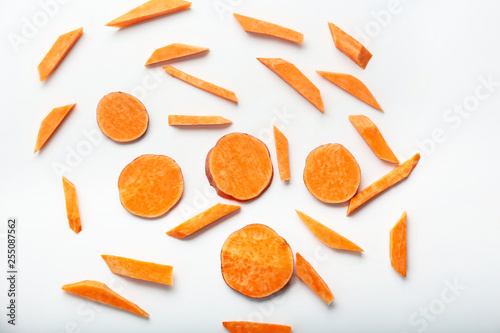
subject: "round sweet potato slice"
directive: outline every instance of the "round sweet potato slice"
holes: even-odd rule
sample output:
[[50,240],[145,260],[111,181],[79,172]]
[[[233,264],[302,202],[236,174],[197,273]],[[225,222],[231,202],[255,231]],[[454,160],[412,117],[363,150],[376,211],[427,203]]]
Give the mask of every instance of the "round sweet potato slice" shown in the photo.
[[292,250],[284,238],[280,237],[273,229],[261,224],[250,224],[243,228],[232,233],[226,240],[223,245],[221,253],[221,264],[222,274],[225,281],[230,287],[246,296],[253,298],[261,298],[269,296],[283,288],[289,281],[293,272],[294,262]]
[[222,137],[209,152],[206,159],[206,175],[211,185],[216,189],[218,194],[222,197],[239,201],[245,201],[254,199],[261,195],[270,185],[273,177],[273,168],[268,148],[262,141],[250,135],[242,133],[231,133]]
[[179,200],[183,193],[184,185],[182,173],[180,168],[174,160],[167,156],[163,155],[142,155],[135,159],[123,169],[119,177],[118,184],[120,200],[124,208],[131,213],[138,216],[152,218],[160,216],[168,212]]
[[307,157],[303,177],[306,187],[313,196],[326,203],[341,203],[347,201],[354,196],[359,186],[361,177],[361,172],[358,164],[354,157],[346,148],[339,144],[325,144],[314,149]]
[[149,117],[146,109],[142,103],[135,97],[126,93],[120,92],[114,92],[106,95],[99,101],[97,108],[97,122],[99,127],[104,134],[111,139],[117,142],[128,142],[133,141],[141,137],[146,131],[148,127]]

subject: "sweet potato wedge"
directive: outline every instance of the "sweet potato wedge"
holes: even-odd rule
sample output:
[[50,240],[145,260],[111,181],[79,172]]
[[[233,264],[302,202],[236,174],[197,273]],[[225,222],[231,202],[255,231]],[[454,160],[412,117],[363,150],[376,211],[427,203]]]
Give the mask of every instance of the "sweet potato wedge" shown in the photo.
[[361,43],[332,23],[330,21],[328,24],[335,46],[348,57],[354,62],[362,68],[365,69],[372,55]]
[[238,21],[241,25],[245,31],[255,33],[262,34],[286,40],[296,43],[303,43],[304,35],[301,33],[285,27],[275,24],[257,19],[242,15],[233,13],[234,16]]
[[38,134],[35,147],[34,152],[35,153],[41,149],[56,130],[69,113],[75,106],[77,103],[55,108],[45,117],[41,123]]
[[406,277],[407,259],[407,240],[406,225],[407,215],[405,211],[390,232],[390,259],[392,267],[400,274],[404,277]]
[[66,208],[69,225],[70,229],[77,234],[82,230],[81,224],[78,204],[77,200],[76,189],[73,183],[70,182],[67,178],[63,176],[62,178],[65,197]]
[[292,329],[290,326],[274,324],[264,323],[251,322],[237,321],[229,321],[227,322],[223,322],[223,326],[232,333],[291,333]]
[[278,167],[281,181],[285,181],[290,179],[289,153],[288,148],[288,140],[280,130],[275,126],[273,126],[274,136],[278,163]]
[[169,265],[165,265],[122,257],[111,255],[100,255],[104,260],[112,272],[115,274],[126,276],[132,278],[168,285],[173,285],[173,267]]
[[187,56],[201,53],[209,50],[208,48],[195,46],[179,43],[174,43],[168,45],[161,48],[156,49],[147,61],[145,65],[147,66],[155,64],[162,62],[180,58]]
[[319,296],[323,299],[323,301],[329,305],[333,301],[334,297],[329,287],[321,277],[305,258],[297,252],[296,255],[296,268],[297,276],[303,281]]
[[230,124],[233,122],[229,120],[220,116],[209,116],[187,115],[169,115],[168,122],[170,126],[195,126],[200,125],[204,126],[211,125],[223,125]]

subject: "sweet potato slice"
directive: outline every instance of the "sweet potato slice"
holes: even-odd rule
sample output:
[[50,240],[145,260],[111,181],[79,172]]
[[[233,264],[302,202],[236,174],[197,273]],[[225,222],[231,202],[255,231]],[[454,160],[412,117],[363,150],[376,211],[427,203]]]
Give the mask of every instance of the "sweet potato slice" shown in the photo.
[[221,125],[230,124],[233,122],[229,120],[220,116],[209,116],[187,115],[169,115],[168,120],[170,126],[185,126],[208,125]]
[[334,297],[329,287],[321,277],[305,258],[297,252],[296,255],[296,268],[297,276],[303,281],[319,296],[329,305],[333,301]]
[[339,144],[325,144],[314,149],[307,157],[303,177],[305,185],[311,194],[319,200],[328,203],[340,203],[348,200],[355,195],[360,183],[361,176],[361,172],[358,164],[353,156],[346,148]]
[[65,197],[66,208],[69,225],[70,229],[74,231],[77,235],[82,229],[81,224],[78,204],[77,200],[76,189],[73,183],[70,182],[67,178],[63,176],[62,178]]
[[59,65],[83,33],[83,28],[79,28],[75,30],[59,36],[58,38],[51,48],[42,60],[38,66],[38,70],[39,76],[40,81],[44,81]]
[[223,245],[221,253],[221,267],[223,277],[228,286],[246,296],[253,298],[261,298],[269,296],[281,290],[289,281],[293,273],[294,260],[292,251],[286,240],[281,237],[272,229],[262,224],[250,224],[243,228],[232,233],[226,240]]
[[337,73],[322,71],[317,71],[317,73],[336,85],[362,101],[375,108],[381,111],[383,111],[381,107],[376,100],[370,91],[362,81],[351,75],[342,73]]
[[348,118],[353,125],[377,157],[383,160],[394,163],[399,164],[399,161],[390,148],[384,138],[375,124],[367,117],[363,115],[350,115]]
[[169,265],[166,265],[143,261],[136,260],[128,258],[111,255],[100,255],[104,260],[112,272],[115,274],[121,275],[137,279],[154,282],[167,285],[173,285],[173,267]]
[[235,321],[230,321],[222,323],[225,328],[232,333],[291,333],[293,329],[289,326],[276,324],[262,323],[253,322]]
[[234,16],[238,21],[241,25],[245,31],[255,33],[262,34],[286,40],[296,43],[303,43],[304,35],[301,33],[285,27],[275,24],[257,19],[242,15],[233,13]]
[[77,295],[83,297],[118,308],[146,317],[150,315],[135,304],[116,293],[103,283],[97,281],[87,280],[75,283],[65,285],[61,288],[66,291]]
[[275,145],[277,154],[278,166],[281,181],[285,181],[290,179],[289,155],[288,146],[288,140],[280,130],[275,126],[273,126]]
[[35,147],[34,152],[35,153],[41,149],[56,130],[65,118],[74,107],[77,103],[55,108],[45,117],[41,123],[38,134]]
[[182,239],[192,234],[217,220],[241,208],[237,205],[230,205],[219,203],[213,206],[201,213],[195,216],[184,222],[172,229],[167,232],[167,235],[178,239]]
[[165,66],[161,68],[163,69],[170,75],[185,82],[198,88],[203,90],[234,102],[238,104],[238,100],[234,92],[228,90],[221,87],[200,79],[183,72],[176,68],[172,66]]
[[122,170],[118,182],[120,200],[124,208],[131,213],[138,216],[152,218],[161,216],[168,212],[179,200],[183,193],[184,185],[182,173],[180,168],[174,160],[167,156],[163,155],[142,155],[135,159]]
[[150,0],[106,24],[108,26],[122,28],[154,18],[190,8],[191,2],[179,0]]
[[361,43],[332,23],[330,21],[328,24],[335,46],[348,57],[354,62],[362,68],[365,69],[372,55]]
[[147,61],[145,65],[147,66],[174,59],[176,59],[190,55],[198,54],[209,50],[208,48],[188,45],[180,43],[174,43],[158,49],[156,49]]
[[242,133],[231,133],[222,137],[210,151],[207,155],[205,167],[206,175],[210,183],[217,191],[218,195],[225,198],[240,201],[246,201],[254,199],[261,195],[270,185],[273,177],[273,168],[268,149],[264,143],[258,139],[250,135]]
[[406,278],[407,256],[407,242],[406,225],[407,215],[405,211],[390,232],[390,258],[392,267],[400,274]]
[[346,238],[329,228],[307,215],[297,210],[296,211],[300,218],[305,224],[313,233],[316,237],[326,245],[332,248],[336,249],[353,251],[357,251],[364,252],[361,248]]
[[300,94],[321,112],[324,113],[324,108],[319,89],[294,65],[287,61],[280,58],[256,58],[262,63],[271,70]]
[[141,137],[147,131],[149,120],[149,116],[147,111],[143,104],[135,97],[129,94],[121,92],[114,92],[106,95],[99,102],[97,108],[97,122],[102,132],[111,139],[117,142],[131,142]]
[[349,215],[358,208],[379,194],[408,177],[418,163],[421,154],[417,153],[412,157],[398,166],[357,194],[350,200],[347,212],[347,216]]

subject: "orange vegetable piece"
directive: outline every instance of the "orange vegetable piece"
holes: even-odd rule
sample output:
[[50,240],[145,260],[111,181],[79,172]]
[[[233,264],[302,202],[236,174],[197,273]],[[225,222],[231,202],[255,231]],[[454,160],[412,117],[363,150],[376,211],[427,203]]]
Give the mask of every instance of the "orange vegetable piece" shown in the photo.
[[232,333],[291,333],[292,329],[290,326],[274,324],[264,323],[251,322],[237,321],[229,321],[227,322],[223,322],[223,326]]
[[106,24],[108,26],[122,28],[154,18],[190,8],[191,2],[179,0],[150,0]]
[[314,149],[307,157],[303,177],[305,185],[311,194],[319,200],[328,203],[340,203],[348,200],[355,195],[360,183],[361,176],[361,172],[358,164],[353,156],[346,148],[339,144],[325,144]]
[[390,148],[384,138],[375,124],[367,117],[363,115],[350,115],[348,118],[353,125],[378,158],[390,162],[394,163],[399,164],[399,161]]
[[261,195],[269,186],[273,177],[273,168],[269,152],[265,144],[258,139],[250,135],[242,133],[231,133],[222,137],[208,153],[205,166],[206,174],[210,184],[217,190],[218,195],[225,198],[240,201],[245,201],[254,199]]
[[350,214],[362,205],[379,194],[384,191],[408,177],[417,164],[420,158],[420,154],[418,153],[398,166],[357,194],[350,200],[347,212],[347,216]]
[[278,165],[281,181],[289,180],[291,178],[290,175],[289,159],[288,142],[287,138],[284,135],[276,126],[273,126],[274,136],[277,155]]
[[67,216],[69,222],[69,226],[71,230],[73,230],[77,234],[82,230],[80,218],[79,209],[77,201],[76,189],[73,183],[70,182],[67,178],[63,176],[62,178],[63,182],[63,186],[65,197]]
[[250,224],[243,228],[232,233],[226,240],[223,245],[221,253],[221,267],[223,277],[228,286],[246,296],[253,298],[261,298],[269,296],[282,289],[289,281],[293,273],[294,260],[292,251],[288,243],[273,230],[265,225],[259,224]]
[[381,111],[383,111],[381,107],[376,100],[364,83],[352,75],[340,73],[335,73],[323,71],[317,71],[317,73],[336,85],[354,96],[362,101],[375,108]]
[[168,285],[173,285],[173,268],[172,266],[136,260],[128,258],[111,255],[100,255],[104,260],[112,272],[115,274],[126,276],[132,278]]
[[319,296],[329,305],[333,301],[334,297],[330,289],[321,277],[306,259],[305,259],[297,251],[296,256],[296,268],[297,276],[303,281]]
[[184,222],[172,229],[167,232],[167,235],[178,239],[182,239],[192,234],[217,220],[235,211],[236,210],[240,209],[240,206],[218,203],[201,213],[195,216]]
[[152,218],[161,216],[168,212],[179,200],[183,193],[184,185],[182,173],[180,168],[174,160],[167,156],[163,155],[142,155],[135,159],[122,170],[118,182],[120,200],[124,208],[132,214],[143,217]]
[[165,66],[161,68],[172,76],[196,87],[203,90],[234,102],[238,104],[238,100],[234,92],[228,90],[208,82],[195,77],[183,72],[172,66]]
[[300,218],[313,233],[316,237],[326,245],[332,248],[337,249],[353,251],[357,251],[364,252],[361,248],[346,238],[329,228],[305,214],[297,210],[296,211]]
[[86,280],[79,282],[65,285],[61,288],[66,291],[92,300],[128,311],[148,318],[150,315],[135,304],[116,293],[103,283],[96,281]]
[[149,120],[149,116],[145,107],[137,98],[129,94],[121,92],[115,92],[105,95],[99,102],[97,108],[97,122],[102,132],[111,139],[117,142],[131,142],[141,137],[147,131]]
[[400,274],[406,278],[407,256],[407,242],[406,225],[407,215],[405,211],[390,232],[390,258],[392,267]]
[[185,126],[208,125],[221,125],[230,124],[233,122],[229,120],[220,116],[208,116],[186,115],[169,115],[168,120],[170,126]]
[[338,49],[342,52],[353,61],[362,68],[365,69],[372,55],[362,44],[351,36],[346,33],[335,25],[329,21],[328,25],[334,42],[337,49]]
[[304,37],[302,33],[283,27],[279,25],[246,16],[234,13],[233,14],[238,21],[241,25],[245,31],[255,33],[262,34],[286,40],[296,43],[303,43]]
[[34,152],[35,153],[41,149],[56,130],[69,113],[76,105],[77,103],[55,108],[45,117],[41,123],[39,130],[35,147]]
[[79,28],[75,30],[59,36],[56,41],[48,52],[42,60],[38,66],[38,70],[39,76],[40,81],[44,81],[59,65],[83,33],[83,28]]
[[298,92],[321,112],[324,113],[324,108],[319,89],[294,65],[280,58],[256,58],[262,63]]
[[209,50],[208,48],[188,45],[179,43],[174,43],[158,49],[156,49],[147,61],[145,65],[148,66],[148,65],[157,64],[157,63],[179,58],[204,52]]

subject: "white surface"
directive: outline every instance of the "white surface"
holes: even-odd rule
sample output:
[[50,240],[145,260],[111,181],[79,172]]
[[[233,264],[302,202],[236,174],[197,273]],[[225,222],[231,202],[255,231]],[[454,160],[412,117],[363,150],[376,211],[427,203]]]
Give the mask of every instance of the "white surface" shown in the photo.
[[[481,77],[500,82],[500,22],[498,18],[500,3],[487,1],[400,1],[400,12],[371,36],[367,46],[374,56],[364,71],[335,49],[326,22],[332,21],[353,35],[357,29],[375,29],[372,13],[387,9],[389,2],[317,1],[314,5],[299,1],[194,0],[192,9],[121,30],[103,26],[107,22],[139,4],[142,0],[68,1],[15,51],[7,37],[20,33],[25,19],[32,21],[42,10],[38,1],[1,1],[1,112],[0,233],[5,233],[7,216],[19,218],[18,325],[14,328],[5,323],[6,279],[0,283],[0,332],[224,332],[222,320],[248,320],[289,324],[297,332],[498,332],[500,299],[498,254],[500,233],[498,205],[500,132],[498,128],[500,91],[499,85],[466,119],[446,112],[456,104],[471,102]],[[242,204],[241,212],[183,242],[166,236],[164,232],[197,212],[223,200],[208,185],[204,172],[205,155],[221,135],[238,130],[263,138],[276,162],[270,127],[277,124],[290,140],[292,182],[281,184],[275,163],[275,181],[259,200]],[[372,201],[351,216],[345,217],[346,205],[328,206],[314,199],[303,186],[302,173],[306,155],[314,148],[329,141],[343,144],[354,154],[362,170],[362,189],[393,167],[377,159],[346,118],[350,114],[368,115],[378,126],[401,161],[420,149],[423,158],[409,179]],[[255,222],[267,224],[288,240],[293,250],[306,256],[331,287],[336,299],[328,307],[295,276],[284,291],[264,301],[251,300],[230,289],[221,278],[219,252],[225,238],[236,229]],[[150,112],[150,126],[144,138],[132,144],[118,144],[105,138],[65,174],[77,187],[83,230],[78,236],[67,227],[62,182],[52,169],[55,163],[64,164],[70,150],[86,144],[83,131],[96,131],[95,109],[100,97],[113,90],[137,94]],[[116,183],[123,166],[144,153],[165,154],[175,159],[183,170],[186,190],[178,206],[161,219],[149,220],[133,216],[120,206]],[[234,91],[241,102],[236,105],[169,77],[159,67],[145,68],[143,64],[155,48],[175,42],[211,47],[208,55],[175,64],[180,69]],[[165,287],[112,275],[99,254],[112,254],[174,265],[174,287]],[[70,295],[60,290],[61,285],[87,279],[101,280],[151,313],[150,320]],[[321,90],[326,112],[322,114],[254,58],[259,57],[281,57],[297,65]],[[83,25],[84,35],[54,74],[43,84],[38,81],[36,67],[58,35]],[[232,11],[275,22],[305,33],[303,46],[245,33],[231,15]],[[366,252],[359,255],[324,248],[297,217],[293,209],[302,210],[360,245]],[[365,82],[386,112],[381,113],[344,92],[315,73],[315,69],[351,73]],[[404,210],[408,212],[408,276],[404,280],[391,268],[388,253],[389,231]],[[32,154],[40,122],[53,107],[75,102],[79,103],[40,154]],[[235,124],[223,129],[178,129],[167,125],[167,114],[217,114],[233,120]],[[430,152],[418,146],[441,130],[443,138]],[[455,281],[466,288],[454,297],[446,285]],[[0,268],[5,272],[5,238],[0,238]],[[426,318],[418,312],[430,307],[431,317]]]

